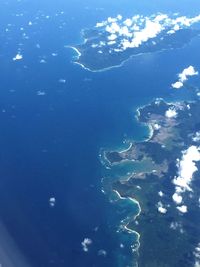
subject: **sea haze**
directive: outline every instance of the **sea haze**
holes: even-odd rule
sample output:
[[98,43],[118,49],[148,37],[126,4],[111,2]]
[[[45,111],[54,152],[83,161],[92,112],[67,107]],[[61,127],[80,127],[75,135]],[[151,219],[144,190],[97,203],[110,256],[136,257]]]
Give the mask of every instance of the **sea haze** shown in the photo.
[[[76,1],[69,3],[63,0],[51,1],[2,0],[0,14],[0,130],[0,214],[1,232],[9,236],[16,251],[16,257],[23,259],[25,266],[37,267],[92,266],[98,267],[123,266],[133,259],[129,251],[120,247],[121,243],[130,245],[130,238],[116,233],[118,229],[121,209],[109,201],[109,196],[103,194],[101,179],[103,174],[99,155],[102,148],[125,148],[124,140],[141,139],[147,135],[147,129],[137,124],[134,116],[136,108],[147,103],[154,98],[163,97],[170,100],[189,97],[188,91],[175,92],[169,86],[176,78],[176,74],[186,66],[193,65],[200,69],[199,59],[197,55],[200,39],[196,38],[187,46],[179,50],[139,56],[127,62],[123,67],[97,73],[90,72],[72,63],[75,52],[65,46],[81,43],[81,29],[92,27],[99,21],[122,13],[125,17],[139,13],[150,14],[160,11],[165,12],[180,12],[192,16],[199,5],[194,1],[190,1],[190,6],[185,0],[182,5],[169,0],[167,5],[153,0],[151,6],[147,0],[143,4],[131,1],[109,1]],[[12,251],[6,244],[10,244],[7,238],[0,240],[0,246],[13,258]],[[84,251],[83,240],[89,238],[88,251]],[[18,55],[23,57],[18,60],[12,60]],[[123,211],[126,216],[126,206]]]

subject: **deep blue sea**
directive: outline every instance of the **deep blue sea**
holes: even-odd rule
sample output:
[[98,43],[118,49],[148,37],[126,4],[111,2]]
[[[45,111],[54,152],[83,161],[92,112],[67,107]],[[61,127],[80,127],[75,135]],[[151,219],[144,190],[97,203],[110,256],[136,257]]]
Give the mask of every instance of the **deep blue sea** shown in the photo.
[[[103,72],[92,73],[71,62],[75,52],[65,46],[81,43],[81,29],[94,26],[97,22],[110,16],[121,14],[125,17],[139,13],[147,15],[160,11],[169,13],[180,12],[180,14],[192,16],[200,13],[200,4],[194,0],[182,0],[180,5],[179,1],[169,0],[140,1],[124,0],[113,1],[99,0],[71,1],[65,0],[1,0],[0,6],[0,235],[3,237],[0,242],[0,254],[3,262],[8,262],[5,266],[58,267],[124,267],[124,259],[120,257],[119,245],[122,241],[120,235],[116,233],[118,216],[116,206],[110,203],[107,196],[101,192],[102,166],[99,157],[100,149],[123,146],[124,139],[139,139],[144,137],[145,129],[137,124],[134,117],[136,107],[147,103],[156,96],[171,100],[188,97],[191,93],[186,90],[173,91],[170,87],[178,72],[189,65],[193,65],[200,70],[200,59],[199,52],[200,38],[196,38],[183,49],[139,56],[129,61],[122,67]],[[87,253],[83,251],[81,243],[85,238],[90,238],[92,242]],[[11,60],[20,51],[24,59],[17,61]],[[52,196],[56,199],[55,206],[50,208],[49,200]],[[99,250],[106,250],[107,256],[98,255]],[[15,262],[12,266],[6,257]]]

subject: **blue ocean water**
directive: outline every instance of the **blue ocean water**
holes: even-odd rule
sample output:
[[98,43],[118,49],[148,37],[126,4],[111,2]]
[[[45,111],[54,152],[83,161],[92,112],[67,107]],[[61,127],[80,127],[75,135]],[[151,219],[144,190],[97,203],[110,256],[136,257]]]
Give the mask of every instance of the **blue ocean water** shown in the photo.
[[[126,16],[138,13],[149,14],[157,12],[178,12],[193,16],[200,8],[194,0],[189,3],[185,0],[181,6],[173,1],[164,4],[160,1],[146,1],[142,4],[135,1],[93,1],[74,1],[70,3],[62,1],[3,1],[0,13],[0,117],[0,219],[20,252],[31,266],[43,267],[54,266],[68,266],[72,267],[83,266],[123,266],[125,261],[129,261],[130,251],[120,249],[121,242],[130,242],[129,238],[116,233],[119,218],[116,205],[109,204],[108,197],[101,192],[102,165],[99,159],[100,148],[118,147],[126,139],[141,139],[146,133],[144,128],[139,126],[133,117],[136,107],[147,103],[155,97],[163,97],[170,100],[188,97],[191,93],[187,91],[174,92],[170,87],[178,72],[188,65],[200,66],[198,52],[199,38],[194,39],[187,47],[178,50],[139,56],[127,62],[123,67],[104,72],[96,73],[89,72],[77,65],[71,64],[74,51],[64,46],[81,42],[80,31],[86,27],[91,27],[103,19],[121,13]],[[86,254],[82,249],[81,243],[85,238],[89,238],[93,241]],[[12,60],[19,50],[23,54],[23,60],[16,62]],[[55,207],[50,207],[49,200],[53,196],[56,200]],[[106,250],[107,256],[99,255],[99,250]]]

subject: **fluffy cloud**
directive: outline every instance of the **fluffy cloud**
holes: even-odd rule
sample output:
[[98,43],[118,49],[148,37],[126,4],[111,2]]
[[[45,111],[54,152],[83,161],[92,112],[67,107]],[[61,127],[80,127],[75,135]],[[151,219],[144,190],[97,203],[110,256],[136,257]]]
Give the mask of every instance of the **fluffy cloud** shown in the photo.
[[162,197],[164,196],[164,193],[161,191],[159,191],[158,194],[161,198]]
[[13,61],[15,61],[23,59],[23,58],[22,54],[18,53],[17,53],[15,57],[13,57]]
[[176,204],[181,204],[182,202],[182,194],[186,191],[192,191],[191,187],[191,183],[194,173],[198,170],[196,166],[195,162],[200,161],[200,148],[196,146],[192,145],[187,150],[183,151],[183,155],[181,159],[182,160],[177,160],[178,174],[178,176],[173,179],[173,183],[175,184],[175,192],[172,197],[172,198]]
[[190,26],[194,23],[196,23],[200,21],[200,15],[197,16],[193,18],[187,18],[186,16],[182,16],[175,19],[174,22],[175,25],[185,26],[189,27]]
[[85,238],[81,243],[83,251],[86,252],[88,252],[89,248],[88,249],[89,245],[93,244],[92,243],[92,240],[88,238]]
[[196,132],[192,139],[194,142],[199,142],[200,140],[200,131],[199,131],[197,132]]
[[182,213],[186,213],[187,211],[187,206],[185,205],[181,205],[183,206],[178,206],[177,209]]
[[108,36],[108,40],[112,41],[116,39],[117,37],[117,35],[115,34],[110,34],[112,35]]
[[[113,45],[117,42],[115,41],[110,41],[107,43],[110,47],[110,45]],[[99,52],[99,51],[98,50],[98,52]]]
[[189,66],[188,68],[184,69],[182,73],[179,74],[179,78],[181,82],[185,82],[188,78],[190,76],[198,75],[198,74],[197,70],[196,72],[193,66]]
[[127,19],[123,22],[126,26],[130,27],[132,25],[133,21],[131,19]]
[[[126,41],[122,41],[122,46],[125,51],[126,48],[130,48],[139,47],[143,42],[147,42],[149,39],[154,38],[162,31],[162,26],[157,22],[153,22],[150,20],[146,20],[146,23],[144,28],[140,31],[138,31],[134,32],[133,37],[130,41],[124,40]],[[130,37],[129,35],[128,37]]]
[[177,115],[177,110],[176,112],[175,108],[170,108],[165,112],[165,116],[168,118],[175,118]]
[[[108,35],[108,40],[112,40],[112,37],[109,36],[113,34],[117,36],[116,38],[118,46],[111,51],[116,52],[121,52],[129,48],[134,48],[138,47],[149,40],[154,38],[163,33],[171,35],[182,29],[190,27],[195,23],[200,22],[200,15],[192,18],[188,18],[185,16],[177,17],[177,15],[173,15],[173,17],[170,17],[166,14],[159,13],[148,17],[145,17],[141,15],[136,15],[131,18],[127,18],[123,20],[123,18],[120,14],[113,18],[108,16],[107,20],[100,22],[96,24],[96,28],[105,31]],[[181,84],[179,83],[175,83],[174,86],[177,86],[174,88],[180,88]]]
[[156,122],[153,126],[153,128],[156,130],[158,130],[162,127],[158,124]]
[[112,34],[115,34],[119,32],[120,30],[120,26],[115,22],[114,21],[111,25],[107,25],[105,29],[106,31]]
[[167,209],[162,207],[158,207],[158,211],[163,214],[165,214],[167,211]]
[[163,202],[158,202],[157,207],[159,212],[163,214],[166,214],[167,212],[167,210],[162,203]]
[[172,197],[175,203],[177,204],[181,204],[182,202],[182,196],[177,193],[174,193]]
[[196,172],[198,170],[195,163],[196,161],[200,161],[200,150],[198,147],[194,146],[190,146],[187,150],[183,152],[183,154],[182,158],[178,163],[177,165],[179,170],[179,176],[174,179],[174,184],[184,189],[185,190],[191,190],[190,185],[194,172]]
[[182,87],[183,87],[183,83],[180,81],[176,81],[178,82],[173,83],[171,86],[176,89],[178,89]]
[[100,22],[96,24],[96,28],[102,27],[106,25],[108,23],[105,21],[101,22]]
[[181,88],[188,79],[188,77],[198,75],[198,70],[197,72],[193,66],[188,66],[190,67],[186,68],[179,74],[178,75],[179,80],[171,85],[173,88],[177,89]]

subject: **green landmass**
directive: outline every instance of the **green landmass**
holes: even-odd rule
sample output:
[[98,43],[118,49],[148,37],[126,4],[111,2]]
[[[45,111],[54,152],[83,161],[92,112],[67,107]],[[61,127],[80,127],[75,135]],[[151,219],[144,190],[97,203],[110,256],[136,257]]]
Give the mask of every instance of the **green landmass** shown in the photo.
[[[126,162],[141,163],[139,164],[144,167],[130,173],[125,177],[120,177],[114,180],[107,178],[107,182],[111,190],[116,190],[123,197],[136,199],[139,203],[142,211],[136,220],[133,219],[129,221],[128,227],[136,231],[140,234],[140,242],[138,262],[139,267],[193,267],[195,264],[195,249],[198,245],[200,237],[200,229],[199,225],[200,217],[199,199],[200,193],[200,185],[199,172],[195,172],[192,183],[192,192],[185,192],[183,196],[184,203],[188,206],[188,210],[185,214],[177,210],[177,206],[172,199],[175,189],[173,182],[174,176],[177,176],[177,159],[181,159],[183,151],[193,145],[198,147],[200,144],[200,139],[194,139],[195,134],[200,130],[200,101],[168,103],[162,100],[157,100],[137,110],[138,112],[138,121],[148,126],[151,130],[151,137],[147,140],[133,143],[129,149],[121,152],[117,151],[104,151],[104,157],[111,171],[118,166],[123,167]],[[158,207],[160,201],[166,208],[166,213],[159,212]],[[176,114],[173,116],[166,116],[168,110],[173,110]],[[199,162],[195,163],[198,169],[200,166]]]
[[200,31],[192,29],[183,29],[178,31],[174,34],[168,35],[165,30],[162,34],[143,43],[141,46],[133,48],[129,48],[123,51],[114,51],[114,48],[118,49],[118,43],[120,40],[115,44],[111,45],[105,44],[109,33],[95,29],[87,29],[82,31],[82,36],[85,41],[81,44],[73,46],[82,54],[73,61],[80,64],[86,68],[92,71],[99,71],[110,68],[114,67],[119,66],[124,62],[133,56],[135,56],[146,53],[150,53],[170,49],[181,48],[186,44],[191,41],[191,39],[198,35]]

